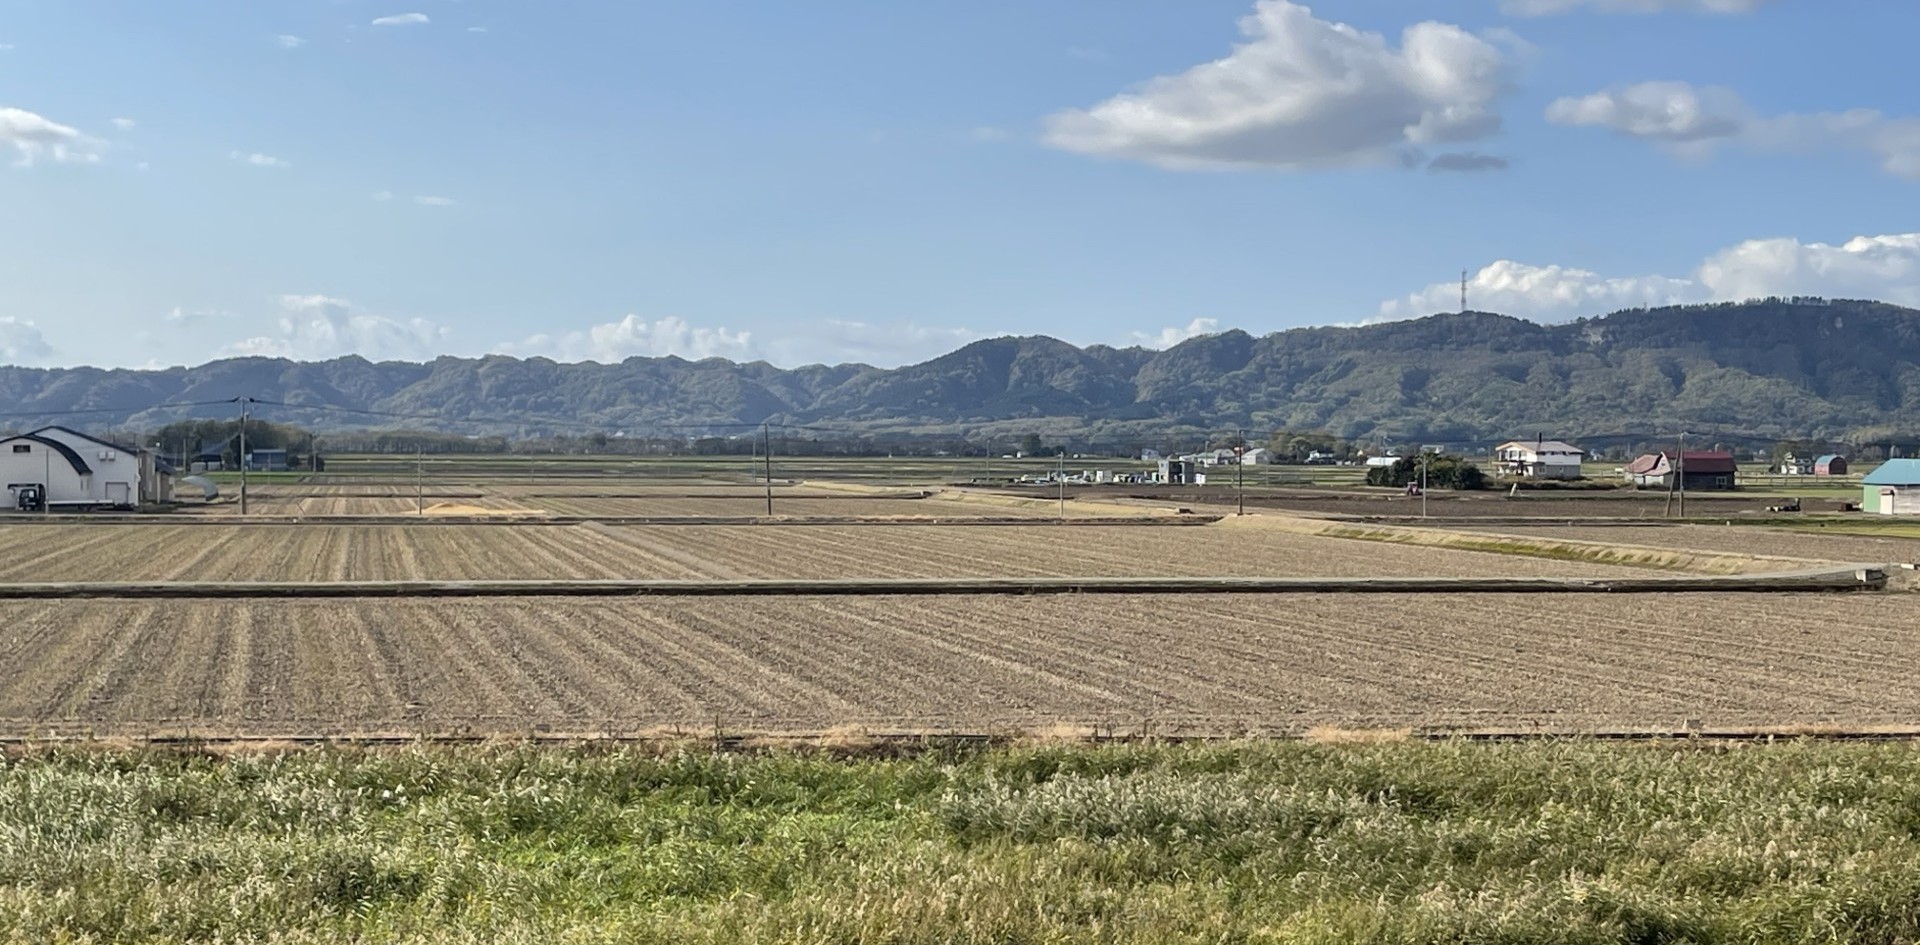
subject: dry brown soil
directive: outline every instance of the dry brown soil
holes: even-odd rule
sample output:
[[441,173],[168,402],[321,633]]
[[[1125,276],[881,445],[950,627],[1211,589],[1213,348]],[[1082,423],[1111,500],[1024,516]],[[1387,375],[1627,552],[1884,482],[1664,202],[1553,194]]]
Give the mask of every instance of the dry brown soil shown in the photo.
[[1060,724],[1108,726],[1120,732],[1293,733],[1315,726],[1582,730],[1911,723],[1920,717],[1920,621],[1891,616],[1886,596],[1637,595],[1431,595],[836,599],[812,598],[581,600],[14,602],[0,605],[0,732],[126,735],[178,734],[271,736],[384,732],[433,733],[812,731],[855,725],[885,731],[1006,731]]

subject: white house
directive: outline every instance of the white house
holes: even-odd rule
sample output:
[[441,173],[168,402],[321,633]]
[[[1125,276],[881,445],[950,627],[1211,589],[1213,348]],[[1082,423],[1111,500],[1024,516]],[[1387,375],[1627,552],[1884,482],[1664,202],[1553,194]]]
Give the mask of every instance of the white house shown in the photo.
[[1512,477],[1568,480],[1582,478],[1581,467],[1585,454],[1583,450],[1561,441],[1541,438],[1534,441],[1510,441],[1496,447],[1494,458],[1499,474]]
[[1277,457],[1271,449],[1263,447],[1255,447],[1245,451],[1241,456],[1240,462],[1245,465],[1265,465],[1277,463]]
[[1402,458],[1396,455],[1389,454],[1382,456],[1370,456],[1366,458],[1364,465],[1369,468],[1382,467],[1389,467],[1394,465]]
[[51,426],[0,440],[0,483],[8,488],[7,507],[13,507],[19,486],[42,484],[49,507],[85,508],[98,507],[131,508],[143,503],[171,501],[171,476],[151,451],[133,450],[59,426]]

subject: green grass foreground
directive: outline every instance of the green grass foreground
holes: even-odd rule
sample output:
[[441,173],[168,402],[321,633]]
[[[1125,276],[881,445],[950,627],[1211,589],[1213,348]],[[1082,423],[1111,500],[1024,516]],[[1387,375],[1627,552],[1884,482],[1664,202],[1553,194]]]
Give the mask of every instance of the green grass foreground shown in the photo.
[[945,750],[886,760],[684,749],[430,748],[372,752],[320,750],[225,760],[161,751],[57,751],[8,760],[0,770],[0,941],[359,941],[976,943],[1353,942],[1912,942],[1920,938],[1920,747],[1905,743],[1633,744],[1578,742],[1317,745],[1292,743]]

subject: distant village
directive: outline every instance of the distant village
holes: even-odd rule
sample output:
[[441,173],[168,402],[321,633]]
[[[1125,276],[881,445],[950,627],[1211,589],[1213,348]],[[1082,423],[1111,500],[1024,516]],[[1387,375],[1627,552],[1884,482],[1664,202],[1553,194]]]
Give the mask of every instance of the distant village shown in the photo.
[[[1763,472],[1772,488],[1794,480],[1838,486],[1859,485],[1858,511],[1888,515],[1920,515],[1920,458],[1890,458],[1858,476],[1847,456],[1838,453],[1788,452],[1776,457],[1752,457],[1744,474],[1739,456],[1726,449],[1677,449],[1646,452],[1610,469],[1596,469],[1587,451],[1570,442],[1540,436],[1501,443],[1479,458],[1489,462],[1489,484],[1498,487],[1611,480],[1624,488],[1693,492],[1725,492],[1741,488],[1742,478]],[[206,474],[234,471],[278,472],[296,468],[295,458],[282,448],[237,451],[232,440],[169,460],[155,450],[120,443],[62,426],[49,426],[0,438],[0,464],[14,511],[128,509],[173,503],[177,484],[189,484],[192,494],[211,498],[218,490]],[[1066,469],[1063,453],[1060,468],[1011,477],[1016,484],[1199,486],[1213,481],[1235,482],[1239,467],[1289,465],[1306,467],[1349,466],[1383,468],[1442,454],[1443,447],[1340,454],[1315,448],[1286,458],[1268,446],[1236,445],[1168,455],[1153,449],[1143,450],[1123,468]],[[1044,459],[1053,457],[1022,452],[1003,454],[1004,459]],[[319,464],[317,454],[304,462]],[[1077,455],[1075,459],[1112,458]]]

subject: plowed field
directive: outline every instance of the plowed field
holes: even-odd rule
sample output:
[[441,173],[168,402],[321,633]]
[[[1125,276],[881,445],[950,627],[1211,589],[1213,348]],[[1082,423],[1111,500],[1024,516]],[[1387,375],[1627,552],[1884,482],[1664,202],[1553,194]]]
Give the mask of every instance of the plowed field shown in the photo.
[[[1708,525],[1580,527],[1576,526],[1518,526],[1510,525],[1488,526],[1483,530],[1524,536],[1708,551],[1714,551],[1857,563],[1903,563],[1920,561],[1920,539],[1858,536],[1804,532],[1749,526],[1720,526]],[[1470,526],[1452,526],[1461,530]]]
[[0,603],[0,731],[15,735],[56,732],[288,735],[302,733],[604,731],[816,730],[855,724],[883,729],[992,731],[1061,723],[1115,726],[1124,731],[1289,732],[1315,725],[1536,728],[1567,731],[1708,726],[1912,723],[1920,714],[1920,621],[1890,620],[1885,596],[1826,596],[1782,622],[1780,598],[1741,595],[1625,598],[1541,595],[1302,596],[823,599],[670,599],[618,604],[565,599],[301,602],[88,602]]
[[1007,576],[1593,576],[1646,574],[1642,569],[1301,535],[1270,529],[1205,526],[889,526],[318,525],[0,525],[0,546],[35,549],[0,562],[0,581],[280,581],[462,579],[990,577]]

